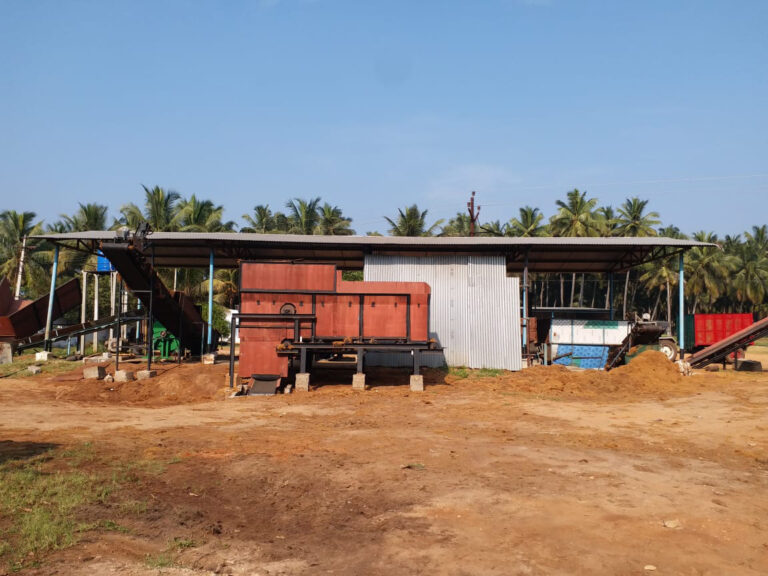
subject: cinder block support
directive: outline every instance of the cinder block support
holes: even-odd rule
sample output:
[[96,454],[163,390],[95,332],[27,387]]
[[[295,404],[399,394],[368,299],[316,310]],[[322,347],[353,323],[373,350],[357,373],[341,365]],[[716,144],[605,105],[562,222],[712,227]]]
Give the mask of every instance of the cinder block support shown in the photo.
[[102,366],[92,366],[84,369],[83,374],[84,379],[89,380],[101,380],[105,378],[106,374],[106,369]]
[[0,364],[12,363],[13,359],[13,351],[12,347],[10,343],[0,342]]
[[139,380],[144,380],[152,378],[156,376],[157,372],[154,370],[141,370],[136,373],[136,379]]
[[310,374],[308,373],[297,373],[296,375],[295,390],[298,391],[309,392],[309,388]]
[[116,370],[114,377],[115,382],[125,382],[134,380],[134,372],[125,370]]
[[416,392],[424,392],[424,386],[423,375],[410,375],[410,390]]
[[352,388],[356,390],[366,390],[366,377],[364,373],[356,373],[353,375]]
[[36,362],[44,362],[48,361],[50,356],[51,356],[51,353],[47,351],[37,351],[35,357]]

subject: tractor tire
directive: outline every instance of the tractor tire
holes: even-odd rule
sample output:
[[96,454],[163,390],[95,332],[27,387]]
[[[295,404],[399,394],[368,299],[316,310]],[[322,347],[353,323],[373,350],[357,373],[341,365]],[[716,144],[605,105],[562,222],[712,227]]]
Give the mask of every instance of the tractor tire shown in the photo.
[[678,353],[676,342],[674,339],[668,338],[661,338],[658,343],[659,347],[659,351],[665,354],[669,360],[673,362],[677,359]]

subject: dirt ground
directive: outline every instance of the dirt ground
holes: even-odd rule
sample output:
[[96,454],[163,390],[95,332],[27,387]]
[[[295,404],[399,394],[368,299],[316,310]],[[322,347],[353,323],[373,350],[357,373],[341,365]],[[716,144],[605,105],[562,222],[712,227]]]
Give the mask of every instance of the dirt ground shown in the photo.
[[[332,372],[312,378],[321,385],[309,393],[227,399],[226,364],[166,366],[156,380],[120,386],[81,380],[81,370],[62,375],[0,380],[0,458],[5,459],[48,445],[72,446],[88,441],[102,459],[149,459],[167,463],[160,473],[145,476],[122,495],[143,503],[136,513],[110,511],[127,533],[91,531],[72,547],[55,552],[26,574],[121,574],[398,575],[681,574],[685,575],[768,574],[768,374],[724,372],[679,376],[672,365],[651,353],[610,374],[538,367],[514,374],[427,372],[425,393],[409,392],[407,372],[381,369],[368,375],[369,391],[352,391],[350,373]],[[175,541],[190,543],[173,552],[173,567],[157,567],[146,561]]]

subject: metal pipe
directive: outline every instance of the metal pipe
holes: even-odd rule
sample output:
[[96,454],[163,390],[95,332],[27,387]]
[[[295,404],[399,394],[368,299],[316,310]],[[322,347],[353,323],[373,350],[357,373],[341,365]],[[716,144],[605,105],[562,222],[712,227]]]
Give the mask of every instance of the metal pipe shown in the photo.
[[[82,272],[82,279],[81,312],[81,323],[84,324],[87,318],[87,273],[84,269]],[[85,355],[85,349],[86,335],[79,336],[79,352],[81,355]]]
[[211,248],[209,258],[209,280],[208,315],[207,349],[207,352],[211,353],[212,341],[212,333],[213,311],[213,292],[214,270],[214,252]]
[[27,236],[24,236],[22,243],[21,253],[20,254],[18,271],[15,289],[14,298],[17,301],[20,297],[20,292],[23,274],[24,263],[25,259],[26,247]]
[[52,270],[47,314],[45,332],[45,340],[44,349],[49,351],[50,342],[49,342],[53,318],[53,306],[55,294],[57,270],[58,270],[59,252],[59,246],[55,244],[54,253],[54,257]]
[[684,355],[685,341],[685,335],[684,320],[685,316],[684,301],[684,285],[685,281],[684,276],[684,254],[682,251],[679,256],[679,300],[678,335],[678,347],[680,351],[680,358],[682,359]]
[[[112,271],[110,274],[110,316],[114,317],[115,313],[115,309],[116,303],[115,304],[116,290],[116,272]],[[109,342],[114,338],[114,328],[110,326],[109,333]]]

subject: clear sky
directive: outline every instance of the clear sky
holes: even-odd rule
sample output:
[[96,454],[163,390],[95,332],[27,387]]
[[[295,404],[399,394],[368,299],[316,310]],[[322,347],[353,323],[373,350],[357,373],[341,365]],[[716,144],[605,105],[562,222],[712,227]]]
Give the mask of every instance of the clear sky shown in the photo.
[[483,220],[508,220],[525,203],[553,214],[554,202],[574,186],[614,206],[633,194],[647,199],[664,221],[688,232],[706,229],[729,235],[768,221],[768,3],[764,1],[421,0],[104,1],[0,0],[0,209],[33,210],[48,222],[76,210],[78,201],[108,203],[113,216],[125,202],[142,200],[140,184],[157,185],[225,204],[227,218],[235,220],[261,202],[280,210],[288,198],[317,196],[342,207],[359,233],[388,228],[383,218],[414,202],[438,219],[463,210],[471,190],[476,190]]

